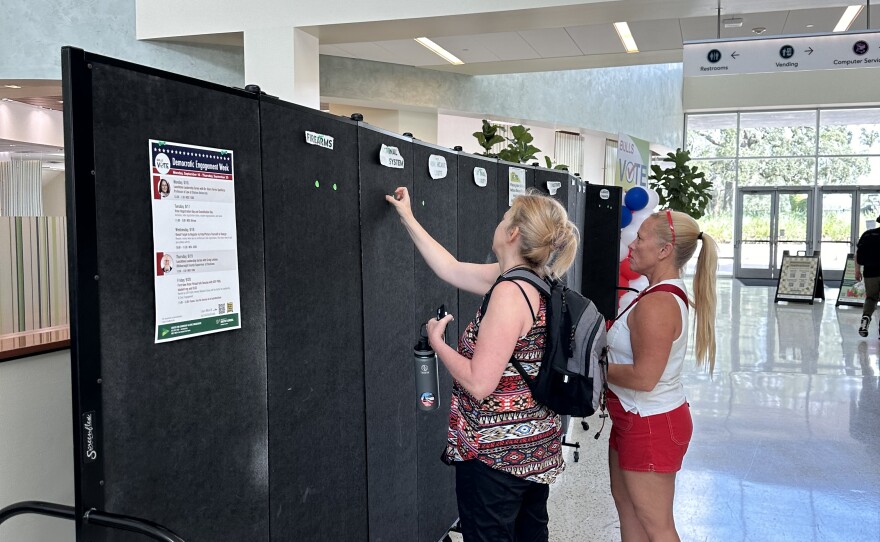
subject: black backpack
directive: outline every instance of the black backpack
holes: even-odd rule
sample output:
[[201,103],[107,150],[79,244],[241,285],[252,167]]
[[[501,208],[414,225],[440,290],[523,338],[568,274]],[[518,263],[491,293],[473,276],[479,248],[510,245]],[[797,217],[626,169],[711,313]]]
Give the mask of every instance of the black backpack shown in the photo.
[[536,287],[546,300],[547,335],[544,355],[537,376],[533,378],[527,374],[520,362],[514,359],[510,360],[529,387],[535,400],[545,405],[558,414],[581,417],[593,415],[600,407],[604,410],[604,392],[606,388],[607,357],[605,319],[590,300],[556,280],[543,279],[532,271],[518,267],[500,276],[484,298],[481,308],[481,316],[486,311],[492,291],[497,284],[505,281],[522,280]]

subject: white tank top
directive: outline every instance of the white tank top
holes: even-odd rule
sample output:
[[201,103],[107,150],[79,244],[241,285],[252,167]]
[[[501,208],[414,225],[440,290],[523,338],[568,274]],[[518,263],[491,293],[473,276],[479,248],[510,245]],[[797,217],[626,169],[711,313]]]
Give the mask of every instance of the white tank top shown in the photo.
[[[688,328],[688,313],[687,306],[679,296],[661,291],[650,295],[672,295],[679,305],[683,330],[673,343],[666,366],[657,385],[649,392],[638,391],[608,383],[609,387],[618,397],[624,410],[646,416],[664,413],[673,410],[686,402],[686,398],[680,378],[687,348]],[[635,303],[615,321],[608,333],[609,363],[618,364],[633,364],[633,356],[630,329],[627,320],[637,303]],[[680,279],[672,279],[658,283],[678,286],[686,293],[684,282]]]

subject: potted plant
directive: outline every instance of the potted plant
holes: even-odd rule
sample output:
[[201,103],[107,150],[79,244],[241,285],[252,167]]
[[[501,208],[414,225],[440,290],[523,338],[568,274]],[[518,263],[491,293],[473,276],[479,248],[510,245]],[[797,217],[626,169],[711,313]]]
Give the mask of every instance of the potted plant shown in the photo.
[[497,134],[498,126],[490,123],[484,118],[482,121],[482,130],[478,132],[474,132],[473,135],[478,141],[479,144],[484,150],[483,156],[496,157],[497,155],[491,152],[493,146],[504,141],[502,136]]
[[689,166],[690,157],[689,152],[679,148],[673,153],[669,152],[663,162],[672,164],[665,169],[655,164],[650,167],[652,172],[649,178],[649,185],[659,194],[659,203],[662,207],[686,213],[695,219],[699,219],[703,216],[711,198],[712,183],[705,178],[705,173],[701,171],[695,166]]

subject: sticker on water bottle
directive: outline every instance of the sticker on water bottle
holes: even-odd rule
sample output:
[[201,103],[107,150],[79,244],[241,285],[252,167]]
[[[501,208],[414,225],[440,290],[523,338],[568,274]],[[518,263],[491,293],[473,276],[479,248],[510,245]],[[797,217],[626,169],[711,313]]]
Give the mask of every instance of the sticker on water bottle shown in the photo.
[[423,406],[428,407],[433,407],[436,401],[435,396],[430,392],[426,392],[421,395],[420,400]]

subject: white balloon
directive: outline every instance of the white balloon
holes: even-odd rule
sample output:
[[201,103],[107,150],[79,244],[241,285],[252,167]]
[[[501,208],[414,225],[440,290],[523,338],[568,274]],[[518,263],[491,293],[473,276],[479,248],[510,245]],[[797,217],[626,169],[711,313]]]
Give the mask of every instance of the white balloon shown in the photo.
[[637,235],[638,230],[637,226],[635,229],[631,224],[625,228],[621,230],[620,242],[627,246],[635,240]]
[[648,202],[645,208],[652,211],[659,205],[659,194],[653,189],[647,187],[648,197]]
[[628,257],[629,249],[627,245],[622,242],[621,242],[619,246],[619,262],[621,262]]
[[633,292],[627,292],[620,298],[619,305],[619,310],[623,310],[628,307],[637,296],[637,294]]
[[649,282],[647,276],[640,276],[640,277],[629,282],[629,287],[634,288],[640,292],[649,286]]
[[648,217],[654,212],[647,207],[643,209],[632,213],[632,221],[628,227],[635,227],[636,231],[638,231],[638,229],[647,217]]

